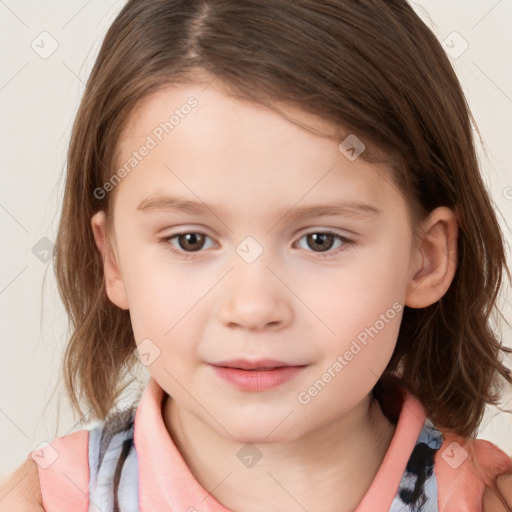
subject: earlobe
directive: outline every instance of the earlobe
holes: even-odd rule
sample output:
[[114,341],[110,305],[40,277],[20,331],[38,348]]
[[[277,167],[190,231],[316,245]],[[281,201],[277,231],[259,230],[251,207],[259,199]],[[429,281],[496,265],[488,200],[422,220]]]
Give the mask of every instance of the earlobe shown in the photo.
[[414,308],[421,308],[426,307],[436,302],[445,294],[452,282],[457,268],[457,251],[458,225],[456,215],[452,210],[446,207],[441,207],[434,209],[425,221],[419,246],[415,251],[415,255],[411,269],[412,276],[409,283],[405,301],[405,305]]
[[109,298],[113,303],[122,309],[129,309],[127,296],[117,257],[108,236],[105,212],[99,211],[91,217],[91,225],[96,244],[102,256],[106,291]]

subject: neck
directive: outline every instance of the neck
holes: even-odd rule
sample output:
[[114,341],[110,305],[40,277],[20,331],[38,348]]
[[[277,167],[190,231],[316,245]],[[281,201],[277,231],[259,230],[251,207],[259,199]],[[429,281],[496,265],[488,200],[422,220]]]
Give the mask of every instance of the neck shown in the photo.
[[167,429],[194,476],[203,487],[211,492],[212,496],[227,508],[237,512],[254,512],[264,510],[271,512],[286,510],[301,512],[349,512],[356,508],[372,483],[391,441],[395,427],[384,415],[377,401],[370,401],[368,396],[343,416],[302,437],[281,443],[259,443],[255,446],[261,455],[260,461],[250,468],[243,465],[236,456],[246,443],[234,441],[219,434],[198,418],[179,407],[171,397],[167,397],[164,407],[164,419]]

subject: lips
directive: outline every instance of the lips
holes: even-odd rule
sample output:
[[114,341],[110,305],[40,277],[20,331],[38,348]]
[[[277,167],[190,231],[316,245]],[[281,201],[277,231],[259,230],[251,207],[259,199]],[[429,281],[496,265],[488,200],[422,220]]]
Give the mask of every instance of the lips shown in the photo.
[[273,359],[248,360],[244,359],[235,359],[237,360],[223,361],[214,363],[210,363],[215,366],[252,371],[257,370],[263,371],[268,370],[274,370],[278,368],[288,367],[305,366],[297,363],[289,363]]
[[302,373],[307,365],[299,365],[286,363],[282,361],[272,360],[267,359],[255,361],[242,360],[238,360],[224,361],[210,364],[217,375],[234,387],[241,391],[263,392],[282,385],[296,377]]

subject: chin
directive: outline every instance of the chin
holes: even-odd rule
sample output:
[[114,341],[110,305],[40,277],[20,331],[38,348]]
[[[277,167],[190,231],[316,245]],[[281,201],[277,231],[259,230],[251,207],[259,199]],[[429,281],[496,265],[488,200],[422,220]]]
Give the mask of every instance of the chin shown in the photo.
[[263,419],[260,413],[259,417],[247,415],[241,420],[232,422],[227,421],[219,423],[224,425],[229,434],[221,428],[219,433],[231,440],[243,444],[251,443],[254,444],[263,444],[286,443],[295,440],[304,433],[298,429],[296,425],[284,420],[287,414],[283,414],[278,417],[268,415]]

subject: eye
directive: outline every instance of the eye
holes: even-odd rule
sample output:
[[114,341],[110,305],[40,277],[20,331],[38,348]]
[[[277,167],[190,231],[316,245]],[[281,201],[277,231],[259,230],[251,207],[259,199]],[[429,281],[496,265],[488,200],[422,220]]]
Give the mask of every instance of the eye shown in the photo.
[[[314,231],[304,235],[299,241],[305,238],[307,245],[313,248],[313,252],[317,252],[322,257],[334,256],[347,249],[343,247],[354,245],[352,241],[343,236],[331,231]],[[332,252],[326,252],[324,255],[324,250],[329,251],[333,246],[336,239],[342,242],[337,246],[342,248]]]
[[[203,233],[197,232],[187,232],[185,233],[179,233],[161,240],[166,244],[166,248],[175,254],[182,256],[187,253],[199,252],[200,250],[204,248],[205,240],[211,238]],[[179,247],[178,251],[171,242],[174,238],[177,242]],[[184,257],[190,257],[189,255]]]

